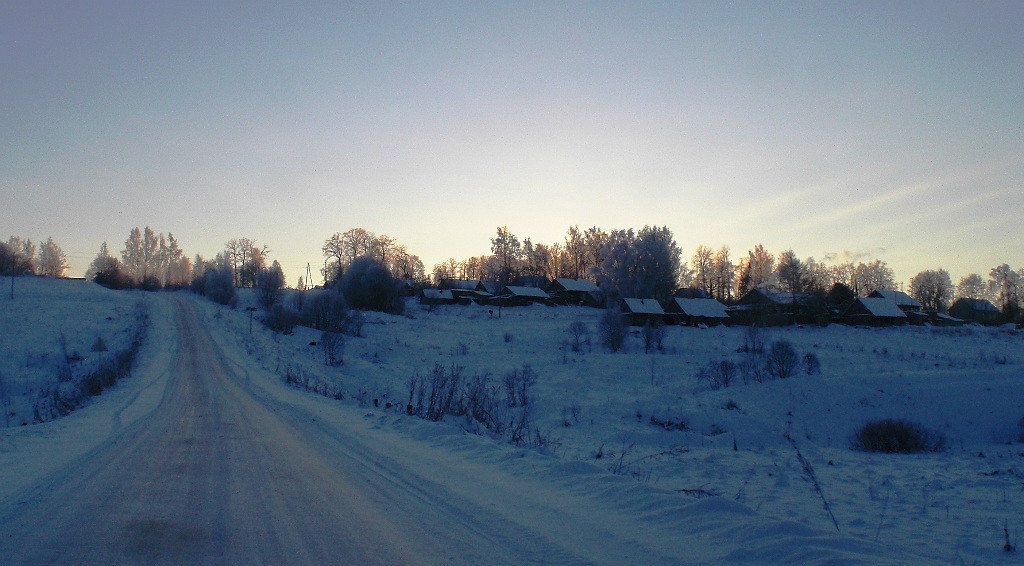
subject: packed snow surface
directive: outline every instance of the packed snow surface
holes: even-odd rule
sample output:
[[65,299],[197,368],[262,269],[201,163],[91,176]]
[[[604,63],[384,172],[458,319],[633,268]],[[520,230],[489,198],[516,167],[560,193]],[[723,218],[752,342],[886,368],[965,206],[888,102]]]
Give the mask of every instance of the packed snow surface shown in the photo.
[[[360,337],[346,336],[342,365],[326,366],[317,331],[297,327],[293,336],[270,333],[242,309],[223,308],[188,295],[115,293],[80,282],[40,281],[34,300],[27,291],[3,305],[3,372],[28,390],[53,376],[29,362],[56,353],[59,327],[86,329],[64,332],[70,348],[86,351],[101,331],[116,337],[118,312],[125,318],[140,299],[147,301],[151,327],[134,375],[62,419],[39,424],[12,423],[0,433],[0,533],[0,546],[9,551],[15,532],[27,561],[42,535],[30,535],[14,525],[63,526],[71,532],[93,512],[54,502],[88,470],[106,478],[100,455],[131,454],[146,431],[172,416],[182,383],[197,383],[252,418],[253,426],[229,429],[266,450],[327,466],[282,471],[325,477],[326,485],[367,485],[371,493],[340,495],[336,505],[375,508],[358,516],[387,525],[385,557],[412,556],[411,562],[467,561],[577,563],[1019,563],[1021,554],[1003,552],[1004,527],[1015,545],[1024,526],[1024,445],[1018,441],[1024,409],[1021,334],[1003,329],[905,327],[874,329],[839,326],[772,329],[763,341],[789,340],[801,356],[812,352],[821,363],[820,373],[714,388],[695,377],[709,362],[742,361],[746,329],[668,327],[662,349],[645,354],[640,334],[631,335],[625,352],[611,353],[599,346],[595,333],[599,311],[582,307],[523,307],[498,310],[472,305],[425,308],[410,301],[405,317],[367,313]],[[465,376],[489,374],[495,381],[528,363],[537,377],[529,405],[537,436],[517,447],[459,416],[432,423],[405,414],[410,377],[428,374],[436,364],[461,367]],[[946,435],[946,451],[921,455],[886,455],[850,450],[850,437],[866,420],[891,417],[908,419]],[[209,548],[234,548],[241,555],[266,546],[240,536],[271,525],[230,506],[235,512],[195,519],[218,527]],[[180,522],[145,522],[147,509],[104,515],[125,521],[125,532],[159,535],[150,544],[193,533]],[[268,501],[249,511],[286,516],[278,524],[292,528],[304,519],[289,510],[305,501],[301,491],[290,491],[297,502]],[[285,385],[288,372],[333,385],[340,401]],[[173,491],[194,478],[167,472],[154,463],[150,489]],[[43,318],[24,342],[10,339],[36,309],[64,301],[69,303]],[[591,330],[578,353],[570,348],[568,326],[579,320]],[[330,549],[310,542],[304,561],[330,560]],[[226,431],[199,417],[195,435]],[[452,531],[448,554],[427,540]],[[158,544],[137,556],[170,560]],[[46,339],[50,345],[29,356],[25,345]],[[242,452],[233,455],[256,466],[264,461]],[[202,336],[203,350],[186,343],[191,334]],[[232,489],[230,482],[213,483],[212,494]],[[180,367],[198,358],[197,371],[182,373]],[[253,497],[238,496],[239,505],[258,506]],[[298,542],[278,532],[283,548]],[[289,478],[268,476],[268,486]]]

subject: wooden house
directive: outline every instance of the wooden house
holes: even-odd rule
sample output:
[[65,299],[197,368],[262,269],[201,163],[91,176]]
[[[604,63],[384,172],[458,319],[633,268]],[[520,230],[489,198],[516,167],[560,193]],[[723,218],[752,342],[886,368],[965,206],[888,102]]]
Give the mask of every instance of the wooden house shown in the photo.
[[976,323],[984,325],[995,325],[1001,323],[1003,319],[1002,312],[989,301],[985,299],[960,298],[953,303],[949,310],[949,314],[964,321]]
[[841,320],[847,324],[879,326],[907,324],[909,316],[893,301],[888,298],[878,297],[859,297],[846,307],[840,316]]
[[600,291],[596,284],[589,280],[583,279],[557,278],[547,286],[547,292],[557,304],[571,305],[601,306]]
[[799,322],[827,323],[827,312],[822,297],[809,293],[795,293],[772,291],[759,287],[748,292],[739,299],[736,304],[726,310],[733,321],[743,324],[762,326],[777,326]]
[[459,301],[453,294],[451,290],[430,288],[425,288],[420,291],[419,298],[420,303],[428,306],[447,304],[455,304]]
[[487,300],[489,303],[504,307],[511,306],[525,306],[539,302],[549,305],[551,298],[544,290],[534,287],[510,286],[503,287],[496,295]]
[[685,298],[675,297],[668,304],[665,311],[669,319],[680,324],[695,326],[701,324],[709,326],[726,323],[729,319],[729,315],[726,306],[717,300],[710,298]]
[[666,314],[660,303],[656,299],[646,298],[625,298],[620,301],[620,309],[627,316],[630,326],[643,326],[649,324],[664,324],[666,321]]

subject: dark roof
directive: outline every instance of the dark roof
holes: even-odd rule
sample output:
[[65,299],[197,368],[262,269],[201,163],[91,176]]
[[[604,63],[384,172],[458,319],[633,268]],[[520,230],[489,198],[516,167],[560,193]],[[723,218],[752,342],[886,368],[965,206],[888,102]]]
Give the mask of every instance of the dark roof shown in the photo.
[[[965,307],[972,311],[1000,313],[999,309],[986,299],[960,298],[953,303],[953,307],[961,308]],[[959,307],[958,305],[964,305]]]

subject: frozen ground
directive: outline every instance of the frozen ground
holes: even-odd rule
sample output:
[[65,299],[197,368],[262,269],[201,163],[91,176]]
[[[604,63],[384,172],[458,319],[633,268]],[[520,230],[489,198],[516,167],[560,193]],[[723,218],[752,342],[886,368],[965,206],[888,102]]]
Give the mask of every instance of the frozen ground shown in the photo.
[[[215,320],[265,367],[279,374],[294,367],[339,385],[349,397],[345,403],[372,408],[372,399],[396,404],[390,413],[377,407],[373,412],[393,415],[394,428],[413,427],[399,416],[408,400],[408,380],[414,373],[427,374],[435,364],[464,366],[464,377],[487,372],[497,380],[508,371],[529,363],[538,376],[532,413],[549,444],[539,450],[564,462],[584,462],[647,486],[678,493],[690,500],[711,495],[718,500],[741,503],[763,515],[835,533],[831,520],[785,433],[789,431],[814,473],[844,535],[952,563],[1015,563],[1020,556],[1003,553],[1004,524],[1015,544],[1024,530],[1024,444],[1018,442],[1024,410],[1024,333],[979,327],[944,329],[926,327],[856,328],[841,326],[771,329],[765,339],[790,341],[801,355],[813,352],[821,362],[820,374],[712,390],[695,379],[696,370],[711,360],[740,360],[745,328],[668,328],[664,352],[645,355],[639,334],[631,334],[624,353],[610,353],[597,345],[594,333],[599,310],[540,306],[502,309],[501,318],[484,306],[423,307],[411,301],[405,316],[369,314],[362,338],[347,338],[343,366],[327,367],[321,351],[309,345],[319,334],[299,327],[294,336],[275,335],[257,326],[251,338],[242,315],[224,310]],[[949,449],[936,455],[883,455],[850,450],[850,437],[866,420],[890,417],[909,419],[946,435]],[[567,347],[569,323],[581,319],[591,330],[591,346],[576,354]],[[651,423],[651,416],[661,422],[688,422],[688,430],[667,430]],[[460,419],[449,419],[449,427],[475,429]]]
[[[592,563],[751,562],[1018,563],[1021,555],[1002,552],[1004,523],[1017,544],[1024,514],[1024,445],[1015,442],[1023,410],[1021,334],[993,330],[934,331],[928,328],[862,329],[839,327],[774,330],[768,339],[790,339],[800,353],[815,352],[822,364],[822,374],[711,390],[695,380],[696,369],[711,359],[738,358],[743,328],[670,328],[663,353],[645,354],[638,336],[630,336],[627,353],[610,354],[596,346],[577,354],[564,349],[569,322],[582,319],[593,331],[597,310],[537,307],[503,310],[500,321],[480,307],[445,307],[428,313],[411,302],[406,317],[368,314],[362,338],[347,338],[344,365],[327,367],[321,351],[309,345],[319,334],[299,328],[294,336],[274,335],[257,323],[249,335],[248,314],[184,296],[180,299],[194,303],[239,386],[262,405],[316,438],[320,448],[341,437],[400,486],[418,486],[421,493],[444,493],[476,510],[475,528],[508,524],[559,556]],[[13,521],[51,486],[62,483],[96,451],[156,417],[171,370],[183,362],[168,295],[158,293],[150,302],[152,328],[135,375],[64,419],[37,425],[8,427],[0,435],[0,522]],[[469,432],[462,417],[435,424],[402,414],[410,375],[427,373],[435,363],[464,366],[466,375],[488,372],[495,378],[528,362],[538,375],[531,409],[547,443],[542,448],[520,447]],[[946,433],[951,449],[922,457],[863,454],[848,449],[851,432],[870,417],[906,417]],[[290,369],[339,385],[347,397],[340,402],[284,386],[280,376]],[[838,534],[785,434],[786,430],[807,459],[839,524]],[[112,301],[129,310],[139,295],[109,294]],[[42,303],[57,301],[70,288],[52,284]],[[657,421],[688,422],[687,430],[667,430],[650,422]]]

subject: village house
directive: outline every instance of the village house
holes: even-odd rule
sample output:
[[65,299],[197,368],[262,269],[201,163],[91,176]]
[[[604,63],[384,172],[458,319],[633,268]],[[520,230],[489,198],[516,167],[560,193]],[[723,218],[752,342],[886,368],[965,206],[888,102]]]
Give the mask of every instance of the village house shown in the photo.
[[840,316],[842,322],[853,325],[886,326],[906,324],[910,318],[892,299],[881,297],[870,296],[868,297],[859,297],[847,306]]
[[597,307],[601,306],[600,295],[600,290],[594,282],[584,279],[557,278],[547,286],[547,291],[558,304],[568,305],[589,306]]
[[1003,321],[1002,312],[989,301],[985,299],[965,298],[959,298],[951,306],[949,310],[949,314],[965,321],[986,325],[995,325]]
[[664,324],[666,321],[666,314],[660,303],[656,299],[646,298],[625,298],[620,301],[620,309],[626,316],[631,326],[643,326],[649,324]]
[[550,304],[551,300],[550,296],[540,288],[531,287],[513,286],[509,285],[502,288],[498,293],[488,300],[488,303],[503,307],[514,306],[525,306],[539,302],[546,304]]
[[725,305],[715,299],[709,298],[685,298],[675,297],[668,304],[665,311],[671,321],[681,324],[695,326],[702,324],[709,326],[726,323],[730,318]]

